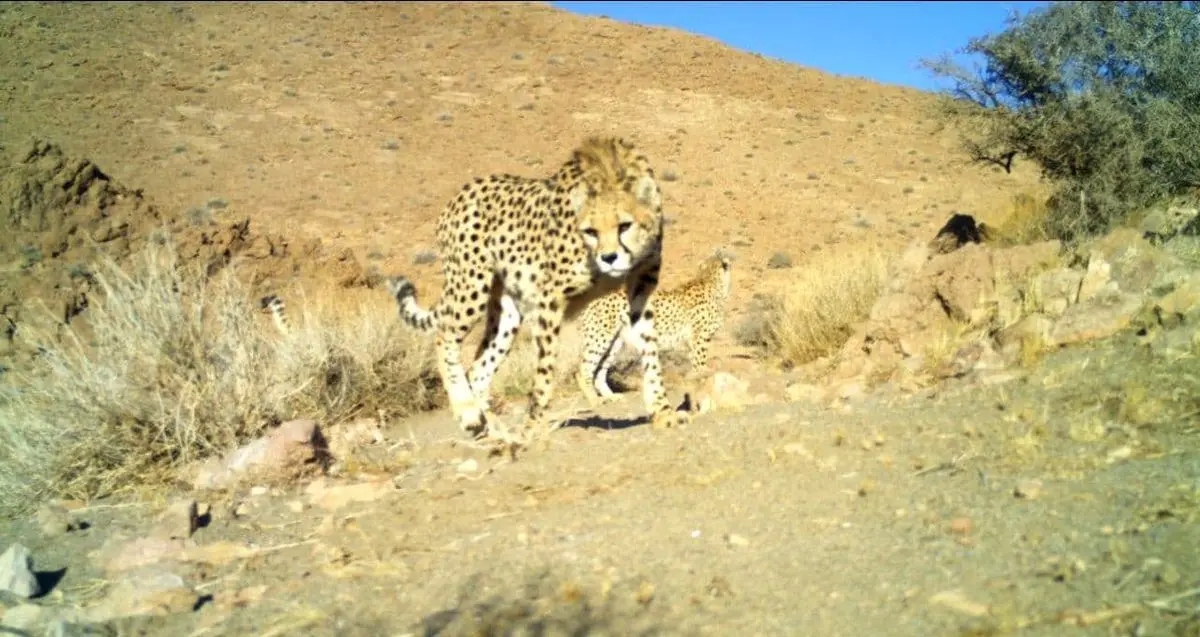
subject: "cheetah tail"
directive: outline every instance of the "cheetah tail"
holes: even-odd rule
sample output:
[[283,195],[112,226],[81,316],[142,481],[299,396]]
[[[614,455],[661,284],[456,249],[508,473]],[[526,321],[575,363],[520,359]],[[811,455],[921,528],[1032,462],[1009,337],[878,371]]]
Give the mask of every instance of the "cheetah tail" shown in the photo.
[[420,307],[417,302],[415,287],[408,279],[402,276],[390,278],[387,282],[387,289],[397,302],[399,314],[406,324],[413,328],[423,332],[432,331],[435,325],[435,317],[433,312]]

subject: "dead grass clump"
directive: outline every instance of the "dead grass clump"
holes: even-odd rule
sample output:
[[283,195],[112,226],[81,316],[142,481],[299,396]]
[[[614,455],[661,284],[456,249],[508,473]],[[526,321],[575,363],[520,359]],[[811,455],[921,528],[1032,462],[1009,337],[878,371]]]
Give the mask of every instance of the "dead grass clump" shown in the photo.
[[1003,220],[993,233],[1002,245],[1024,245],[1049,240],[1050,236],[1048,222],[1050,210],[1044,197],[1025,192],[1013,196]]
[[815,260],[795,270],[796,276],[781,295],[759,299],[737,331],[738,340],[746,345],[759,347],[766,355],[778,358],[790,365],[801,365],[832,353],[842,346],[851,333],[855,324],[866,319],[887,282],[889,259],[875,247],[824,252]]
[[0,399],[0,512],[18,512],[46,497],[90,498],[169,479],[177,465],[227,449],[275,423],[300,416],[315,418],[327,424],[365,409],[402,414],[431,406],[437,381],[427,340],[404,331],[394,313],[316,302],[288,335],[278,334],[260,315],[231,267],[209,280],[178,261],[170,245],[150,247],[128,272],[108,261],[95,276],[101,292],[85,314],[68,326],[48,319],[49,327],[24,329],[18,334],[41,352],[34,369],[15,377]]

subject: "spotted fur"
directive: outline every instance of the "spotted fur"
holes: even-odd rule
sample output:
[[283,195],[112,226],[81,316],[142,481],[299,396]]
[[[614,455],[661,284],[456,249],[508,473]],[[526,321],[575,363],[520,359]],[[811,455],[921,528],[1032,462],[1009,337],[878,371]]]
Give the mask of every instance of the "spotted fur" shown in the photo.
[[[427,310],[417,304],[415,287],[402,276],[388,282],[403,320],[416,329],[436,332],[439,371],[457,422],[476,437],[503,433],[491,431],[490,384],[499,365],[508,354],[524,318],[529,317],[537,352],[537,370],[525,426],[541,426],[551,396],[562,323],[594,299],[621,288],[629,302],[631,323],[636,325],[644,379],[644,401],[656,428],[687,422],[687,415],[671,408],[663,387],[653,311],[646,307],[658,284],[663,238],[663,220],[660,190],[647,158],[621,137],[593,137],[584,141],[555,173],[544,179],[498,174],[468,182],[440,215],[435,233],[442,258],[443,294],[436,306]],[[486,332],[468,376],[461,361],[461,343],[474,324],[486,317]]]
[[[731,261],[727,256],[717,255],[703,262],[694,278],[677,288],[656,293],[648,306],[653,310],[660,349],[687,344],[693,370],[701,370],[707,366],[709,343],[723,325],[725,306],[731,287]],[[593,405],[616,398],[607,382],[608,371],[623,344],[630,344],[636,331],[630,328],[628,301],[623,294],[616,293],[607,295],[591,303],[581,315],[581,332],[584,338],[583,356],[577,375],[580,390]]]

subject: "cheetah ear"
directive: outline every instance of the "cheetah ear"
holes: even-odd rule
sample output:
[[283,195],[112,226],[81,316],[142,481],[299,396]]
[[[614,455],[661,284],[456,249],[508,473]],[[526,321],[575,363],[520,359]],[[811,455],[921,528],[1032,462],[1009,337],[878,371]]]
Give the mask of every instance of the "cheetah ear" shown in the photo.
[[568,195],[567,205],[575,214],[579,214],[587,200],[589,187],[585,184],[581,185],[570,191]]
[[640,202],[649,207],[656,209],[661,206],[661,194],[656,181],[652,176],[647,174],[638,179],[633,188],[633,193]]

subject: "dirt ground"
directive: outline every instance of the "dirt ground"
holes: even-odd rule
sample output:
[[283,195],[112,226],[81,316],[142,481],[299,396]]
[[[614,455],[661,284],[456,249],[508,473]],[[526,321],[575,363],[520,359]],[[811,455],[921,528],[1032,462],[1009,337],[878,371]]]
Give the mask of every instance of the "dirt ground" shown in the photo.
[[[1056,353],[1017,380],[993,386],[956,382],[915,395],[872,392],[841,411],[782,401],[787,375],[745,355],[730,335],[752,295],[786,284],[791,270],[766,268],[772,254],[786,252],[798,268],[817,253],[874,244],[893,249],[932,235],[955,210],[995,223],[1014,194],[1038,189],[1034,167],[1018,164],[1012,174],[967,165],[955,151],[955,133],[937,127],[931,95],[840,77],[735,51],[691,34],[578,17],[537,4],[45,3],[0,7],[0,146],[15,148],[37,134],[143,191],[167,216],[205,215],[218,226],[246,218],[258,231],[300,244],[316,239],[379,272],[408,274],[433,297],[439,269],[424,259],[441,205],[469,178],[492,172],[547,174],[589,133],[622,133],[642,145],[662,175],[670,225],[664,285],[683,279],[694,262],[721,246],[738,255],[728,328],[718,337],[713,368],[735,372],[773,400],[737,413],[706,414],[684,429],[652,433],[633,394],[510,461],[469,447],[443,410],[387,424],[383,444],[328,485],[375,483],[372,497],[326,509],[310,484],[235,493],[216,500],[196,543],[236,542],[262,550],[252,558],[189,564],[177,572],[205,595],[195,611],[118,621],[121,635],[748,634],[761,635],[1200,635],[1196,596],[1173,598],[1200,585],[1200,479],[1194,413],[1147,427],[1121,424],[1119,403],[1131,380],[1196,372],[1195,358],[1165,359],[1130,337]],[[1,546],[16,538],[34,553],[39,571],[63,573],[44,604],[86,605],[104,592],[105,576],[87,555],[115,537],[142,535],[161,502],[100,503],[79,511],[89,528],[57,538],[42,537],[32,519],[0,521]],[[322,279],[321,269],[288,267],[276,273],[280,287]],[[557,408],[580,400],[563,390]]]

